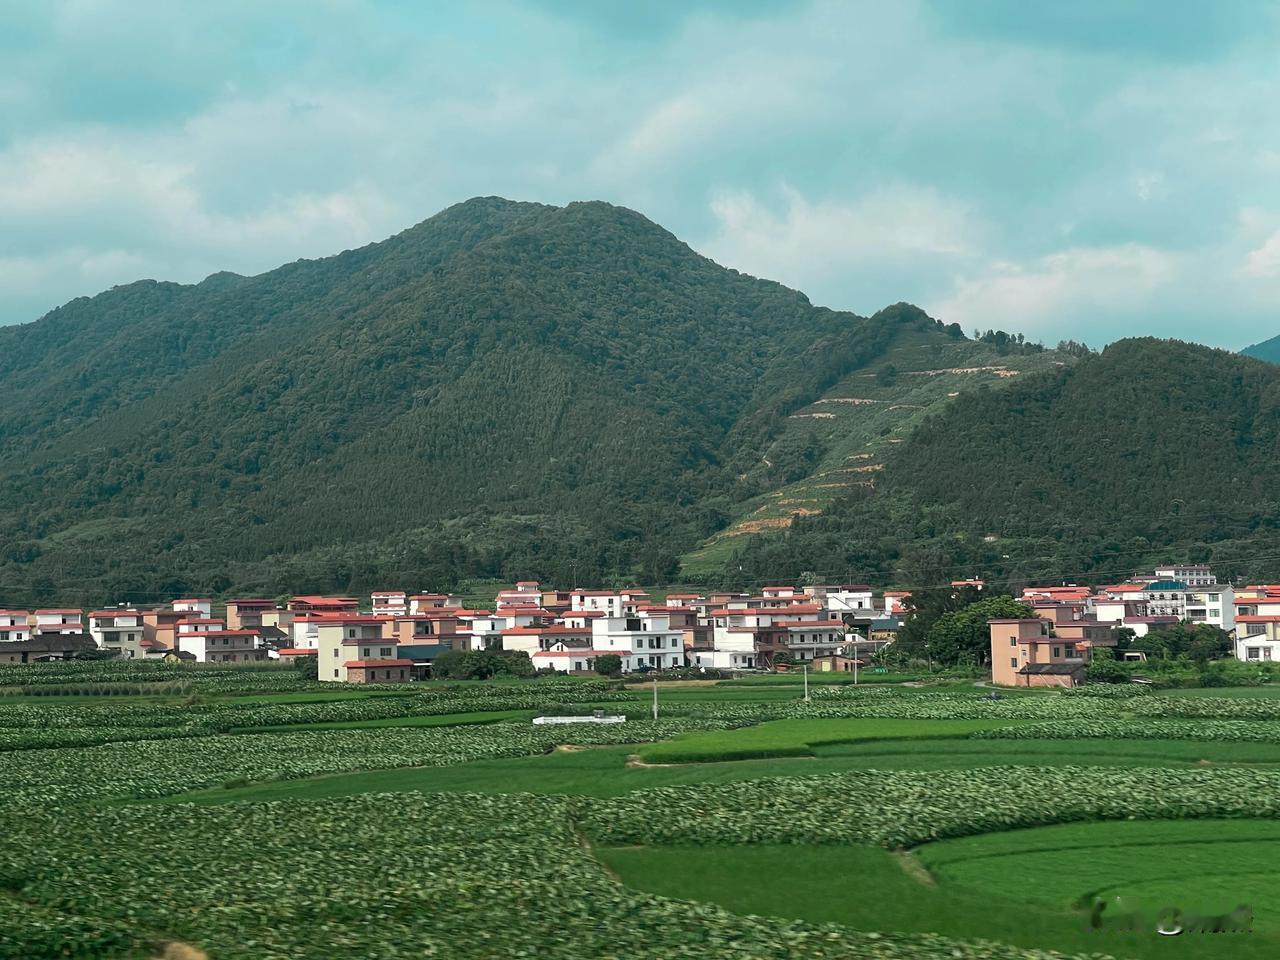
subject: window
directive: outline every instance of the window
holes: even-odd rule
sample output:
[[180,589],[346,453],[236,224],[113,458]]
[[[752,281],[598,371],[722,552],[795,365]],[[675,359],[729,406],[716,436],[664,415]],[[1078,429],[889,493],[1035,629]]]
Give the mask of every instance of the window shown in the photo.
[[1213,602],[1215,603],[1220,602],[1220,594],[1212,593],[1208,596],[1209,602]]
[[1072,658],[1077,656],[1077,649],[1075,644],[1067,644],[1065,647],[1065,657]]
[[1061,648],[1056,646],[1052,648],[1052,657],[1057,658],[1061,657]]
[[[338,648],[334,648],[332,652],[332,656],[336,659],[339,655],[339,650]],[[335,670],[335,674],[336,676],[336,672]]]
[[674,648],[678,645],[678,641],[676,637],[672,637],[670,641],[670,646]]
[[1015,657],[1010,657],[1010,667],[1016,669],[1018,665],[1018,659]]
[[1221,616],[1221,612],[1220,608],[1210,608],[1208,611],[1208,616],[1212,618],[1218,618]]
[[1251,660],[1256,660],[1260,659],[1261,649],[1260,647],[1248,647],[1246,651],[1246,659]]
[[1260,623],[1249,623],[1246,627],[1246,636],[1258,636],[1265,633],[1265,626]]
[[1010,646],[1013,647],[1017,645],[1017,637],[1010,637]]
[[392,656],[393,650],[391,647],[384,647],[379,650],[380,656],[384,658],[388,658]]

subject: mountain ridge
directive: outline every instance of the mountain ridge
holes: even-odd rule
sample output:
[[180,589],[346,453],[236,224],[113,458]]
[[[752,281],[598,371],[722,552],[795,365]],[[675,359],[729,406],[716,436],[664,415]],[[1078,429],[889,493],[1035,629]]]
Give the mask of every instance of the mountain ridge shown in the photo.
[[[458,204],[377,244],[243,278],[218,273],[193,286],[143,281],[70,302],[35,323],[0,331],[0,382],[16,400],[0,411],[0,477],[9,493],[0,500],[0,575],[27,584],[30,598],[225,589],[343,588],[408,567],[443,580],[450,555],[458,572],[564,574],[575,565],[583,577],[668,576],[678,552],[720,526],[741,495],[735,475],[785,418],[885,347],[893,324],[814,306],[801,293],[718,266],[642,215],[595,201],[559,207],[482,198]],[[351,555],[369,554],[371,571],[352,572],[342,560],[344,544]]]

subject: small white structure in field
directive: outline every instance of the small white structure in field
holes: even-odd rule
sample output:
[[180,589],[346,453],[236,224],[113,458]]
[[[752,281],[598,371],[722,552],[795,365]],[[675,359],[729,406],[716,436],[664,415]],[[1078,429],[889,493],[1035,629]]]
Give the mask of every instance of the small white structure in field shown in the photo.
[[534,718],[532,722],[536,725],[589,723],[618,724],[625,722],[626,717],[621,715],[605,716],[599,711],[596,715],[588,716],[544,716]]

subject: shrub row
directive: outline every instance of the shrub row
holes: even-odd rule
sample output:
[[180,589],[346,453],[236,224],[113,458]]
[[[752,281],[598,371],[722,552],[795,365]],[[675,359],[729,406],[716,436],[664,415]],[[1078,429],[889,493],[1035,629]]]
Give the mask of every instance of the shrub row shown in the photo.
[[[870,843],[888,847],[910,846],[935,839],[1032,826],[1093,819],[1156,819],[1222,817],[1280,817],[1280,772],[1235,769],[1118,769],[1090,767],[1024,768],[994,767],[947,771],[866,771],[805,778],[773,778],[718,784],[659,788],[583,803],[583,827],[600,841],[612,844],[829,843]],[[645,813],[656,809],[665,812],[660,818]]]

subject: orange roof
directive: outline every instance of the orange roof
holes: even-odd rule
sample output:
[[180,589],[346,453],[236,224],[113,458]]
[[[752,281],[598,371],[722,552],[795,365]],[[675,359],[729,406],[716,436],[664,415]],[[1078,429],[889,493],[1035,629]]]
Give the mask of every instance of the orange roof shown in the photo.
[[304,648],[282,648],[278,650],[279,656],[317,655],[318,651],[314,649]]

